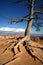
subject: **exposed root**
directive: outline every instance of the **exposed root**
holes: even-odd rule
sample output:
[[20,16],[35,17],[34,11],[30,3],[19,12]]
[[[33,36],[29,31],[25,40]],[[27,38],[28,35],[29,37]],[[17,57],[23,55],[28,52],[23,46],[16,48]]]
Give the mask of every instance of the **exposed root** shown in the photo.
[[18,45],[18,50],[20,53],[20,47]]
[[14,59],[14,61],[18,59],[18,57],[19,59],[22,52],[21,52],[17,54],[12,58],[12,59],[2,64],[3,65],[5,65],[13,61]]
[[32,47],[38,48],[43,50],[43,48],[42,48],[35,46],[29,45],[27,46],[25,41],[25,46],[26,50],[28,53],[29,54],[34,58],[35,61],[36,59],[40,61],[42,64],[43,62],[43,61],[36,56],[32,53],[33,51],[34,50],[29,48]]
[[27,51],[29,55],[30,54],[34,59],[35,61],[36,59],[39,60],[42,64],[43,62],[43,61],[36,56],[32,54],[31,50],[28,48],[28,50],[26,45],[25,47]]
[[17,58],[14,58],[7,62],[1,65],[4,65],[12,61],[17,59],[18,58],[20,57],[15,57]]
[[8,49],[12,46],[17,48],[18,46],[26,40],[27,36],[25,37],[24,38],[19,41],[21,42],[18,42],[18,39],[16,43],[12,43],[8,46],[7,46],[3,52],[0,54],[2,54]]
[[28,42],[24,41],[24,44],[29,47],[39,48],[39,49],[43,50],[43,46],[35,46],[31,44]]
[[10,48],[10,46],[14,46],[18,43],[16,42],[17,43],[12,43],[8,46],[7,46],[3,52],[0,54],[3,54],[6,50]]
[[15,47],[16,49],[20,44],[24,44],[23,43],[27,38],[27,36],[24,37],[24,38],[19,41]]
[[[11,44],[6,48],[3,53],[9,48],[10,48],[10,46],[12,46],[13,45],[14,48],[11,49],[15,56],[15,51],[14,51],[14,48],[17,48],[20,53],[20,48],[19,47],[20,44],[23,44],[23,46],[25,46],[26,50],[28,52],[28,54],[30,54],[32,56],[32,58],[34,58],[35,61],[36,59],[39,60],[40,62],[43,63],[43,61],[40,59],[36,55],[32,53],[33,52],[33,49],[30,49],[30,47],[39,48],[39,49],[43,50],[43,47],[34,46],[29,44],[29,41],[28,42],[26,40],[27,39],[27,36],[20,40],[20,42]],[[12,59],[9,61],[3,64],[4,65],[10,62],[18,57]],[[14,44],[14,45],[13,45]]]
[[31,47],[38,48],[42,50],[43,50],[43,47],[40,47],[29,45]]
[[12,51],[14,55],[16,55],[13,47],[11,50]]

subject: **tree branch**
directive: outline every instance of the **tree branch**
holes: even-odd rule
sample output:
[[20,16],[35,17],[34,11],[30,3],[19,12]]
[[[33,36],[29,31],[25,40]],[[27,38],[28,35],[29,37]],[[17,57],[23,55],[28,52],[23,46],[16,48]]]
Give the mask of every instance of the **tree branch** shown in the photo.
[[38,27],[42,27],[43,23],[43,22],[39,22],[37,23],[33,22],[32,26]]
[[16,20],[11,20],[12,23],[16,22],[17,23],[21,22],[26,20],[27,21],[34,19],[34,20],[38,19],[36,20],[43,20],[43,18],[37,17],[39,18],[28,18],[24,17],[24,18]]
[[12,18],[13,19],[10,19],[12,23],[16,22],[17,23],[24,21],[24,18],[26,18],[30,15],[27,15],[25,16],[21,19],[16,20]]
[[34,11],[34,13],[36,13],[43,14],[43,12],[41,11]]

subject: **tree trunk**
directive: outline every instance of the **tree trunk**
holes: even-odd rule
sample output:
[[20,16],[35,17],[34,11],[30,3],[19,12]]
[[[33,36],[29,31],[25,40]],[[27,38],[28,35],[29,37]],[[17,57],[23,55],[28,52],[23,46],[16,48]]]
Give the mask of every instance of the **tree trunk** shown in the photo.
[[31,0],[31,4],[30,11],[30,17],[29,15],[30,19],[27,24],[27,27],[25,32],[25,36],[27,36],[27,39],[25,40],[29,41],[30,39],[30,35],[32,24],[33,19],[30,18],[33,18],[34,9],[33,11],[34,5],[34,0]]

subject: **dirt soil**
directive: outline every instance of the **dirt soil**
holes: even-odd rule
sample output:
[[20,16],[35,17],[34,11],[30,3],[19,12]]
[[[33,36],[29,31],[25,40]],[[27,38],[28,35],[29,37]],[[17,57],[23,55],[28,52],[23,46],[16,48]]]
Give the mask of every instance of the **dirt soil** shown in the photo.
[[[19,41],[18,40],[14,38],[14,35],[13,37],[11,36],[7,37],[9,36],[6,37],[0,36],[0,65],[43,65],[43,43],[42,45],[43,41],[42,39],[41,43],[42,42],[40,45],[39,42],[37,42],[30,40],[29,45],[29,49],[27,50],[26,46],[22,44],[18,45],[17,49],[16,46]],[[19,37],[19,36],[18,35],[18,37]],[[2,39],[2,37],[3,37],[3,38]]]

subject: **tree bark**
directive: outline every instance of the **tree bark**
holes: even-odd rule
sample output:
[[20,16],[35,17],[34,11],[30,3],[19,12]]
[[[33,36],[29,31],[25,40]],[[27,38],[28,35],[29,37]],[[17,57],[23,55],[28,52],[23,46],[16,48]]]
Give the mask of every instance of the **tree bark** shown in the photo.
[[34,1],[36,0],[31,0],[31,4],[30,11],[30,17],[29,15],[30,20],[28,21],[27,26],[25,33],[25,36],[27,36],[27,39],[25,40],[29,41],[30,40],[30,36],[32,24],[33,19],[30,18],[33,18],[34,10]]

